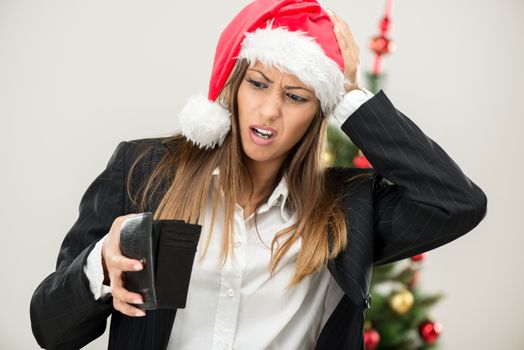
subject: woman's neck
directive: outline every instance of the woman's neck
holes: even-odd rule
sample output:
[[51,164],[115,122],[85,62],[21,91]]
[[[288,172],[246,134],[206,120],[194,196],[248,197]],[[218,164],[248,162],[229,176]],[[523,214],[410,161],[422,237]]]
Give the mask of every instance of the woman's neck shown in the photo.
[[253,190],[253,197],[245,200],[249,201],[254,200],[259,200],[267,195],[273,188],[275,181],[277,175],[282,165],[281,161],[266,162],[262,162],[250,160],[247,165],[248,170],[253,180],[254,189]]

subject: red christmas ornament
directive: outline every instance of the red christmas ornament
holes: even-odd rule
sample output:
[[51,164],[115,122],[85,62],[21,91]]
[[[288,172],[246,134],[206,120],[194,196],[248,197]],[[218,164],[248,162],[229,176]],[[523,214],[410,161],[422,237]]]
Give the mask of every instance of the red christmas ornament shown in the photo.
[[392,30],[392,23],[390,18],[391,14],[391,9],[386,9],[385,16],[381,21],[379,25],[379,26],[381,33],[387,33],[391,28]]
[[364,332],[365,349],[368,350],[375,350],[378,346],[380,342],[380,334],[374,329],[369,329]]
[[424,342],[428,344],[432,344],[436,342],[442,330],[442,325],[438,322],[428,321],[424,321],[426,322],[422,322],[419,326],[419,333]]
[[356,168],[372,168],[372,166],[364,155],[361,150],[359,150],[357,155],[353,158],[353,163]]
[[376,36],[371,39],[368,45],[370,49],[378,55],[382,55],[391,53],[392,52],[396,49],[396,45],[389,39],[387,37],[381,36]]
[[411,260],[415,262],[421,261],[425,259],[427,255],[427,253],[422,253],[411,257]]
[[387,36],[392,27],[391,17],[392,13],[393,4],[394,0],[386,0],[386,8],[382,19],[379,24],[379,28],[380,34],[372,38],[367,46],[375,53],[375,55],[372,68],[372,72],[374,75],[378,75],[382,73],[382,61],[383,55],[388,54],[396,50],[396,46],[392,40]]

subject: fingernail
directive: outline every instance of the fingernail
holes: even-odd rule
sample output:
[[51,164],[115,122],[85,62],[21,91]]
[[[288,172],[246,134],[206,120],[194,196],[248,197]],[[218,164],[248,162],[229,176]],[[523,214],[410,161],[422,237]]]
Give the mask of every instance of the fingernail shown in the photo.
[[326,9],[326,12],[331,16],[333,16],[333,12],[329,9]]
[[142,265],[140,264],[136,264],[133,266],[134,270],[138,271],[142,269]]
[[141,299],[136,299],[132,301],[134,302],[132,303],[137,304],[142,304],[143,303]]
[[145,316],[145,312],[141,311],[137,311],[135,314],[135,316],[140,317]]
[[338,26],[336,25],[334,25],[334,29],[337,33],[341,31],[340,30]]

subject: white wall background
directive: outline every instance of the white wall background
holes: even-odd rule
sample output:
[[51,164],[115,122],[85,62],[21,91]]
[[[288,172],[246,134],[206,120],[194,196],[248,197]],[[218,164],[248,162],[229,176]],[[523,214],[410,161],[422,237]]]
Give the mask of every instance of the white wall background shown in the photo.
[[[206,92],[216,42],[222,29],[246,1],[209,1],[205,2],[145,1],[1,0],[0,5],[0,194],[1,236],[0,349],[38,349],[30,329],[29,302],[35,287],[53,270],[61,240],[76,219],[79,201],[86,188],[104,167],[119,140],[166,135],[177,128],[176,115],[189,95],[199,91]],[[469,234],[430,253],[424,267],[421,284],[427,292],[443,291],[448,297],[433,309],[433,316],[445,326],[442,338],[443,349],[524,349],[524,335],[522,331],[524,276],[518,262],[524,242],[520,217],[524,211],[522,186],[523,120],[522,106],[524,71],[524,2],[517,0],[452,1],[406,0],[395,2],[393,36],[399,50],[384,61],[388,79],[384,89],[393,103],[445,149],[471,179],[484,189],[488,197],[488,214],[485,220]],[[370,68],[372,55],[366,47],[369,38],[377,33],[377,25],[383,11],[384,0],[324,2],[348,22],[361,49],[362,70]],[[106,349],[107,332],[85,348]]]

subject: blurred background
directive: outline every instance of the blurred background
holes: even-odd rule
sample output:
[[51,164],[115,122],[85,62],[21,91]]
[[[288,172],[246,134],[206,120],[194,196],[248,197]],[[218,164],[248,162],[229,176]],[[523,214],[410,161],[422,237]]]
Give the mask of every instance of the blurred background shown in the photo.
[[[171,1],[81,1],[71,0],[27,1],[0,0],[0,154],[3,163],[0,174],[0,212],[3,228],[0,237],[3,311],[0,315],[0,349],[38,349],[30,328],[29,303],[36,286],[53,271],[62,239],[77,218],[80,199],[87,187],[104,168],[118,142],[138,138],[165,136],[178,129],[176,115],[189,96],[198,92],[206,93],[216,44],[222,29],[248,1],[175,2]],[[451,243],[430,252],[425,259],[419,285],[427,292],[443,292],[446,296],[431,309],[431,316],[443,325],[439,340],[442,349],[524,349],[524,336],[522,330],[524,275],[518,265],[524,243],[519,217],[524,211],[522,181],[524,114],[521,107],[524,52],[524,2],[518,0],[452,1],[395,1],[390,35],[398,50],[384,58],[384,73],[388,75],[381,85],[390,100],[454,159],[468,177],[484,190],[488,198],[488,215],[473,231]],[[321,3],[332,9],[348,23],[361,50],[361,71],[371,70],[374,53],[367,48],[369,40],[378,33],[378,24],[384,13],[385,1],[325,0]],[[108,327],[105,334],[88,345],[85,349],[107,349]]]

